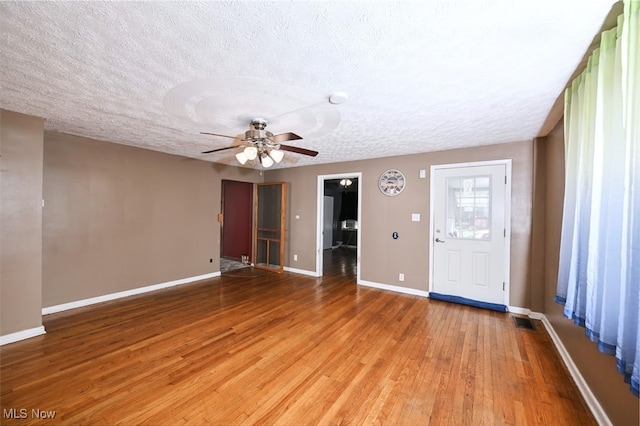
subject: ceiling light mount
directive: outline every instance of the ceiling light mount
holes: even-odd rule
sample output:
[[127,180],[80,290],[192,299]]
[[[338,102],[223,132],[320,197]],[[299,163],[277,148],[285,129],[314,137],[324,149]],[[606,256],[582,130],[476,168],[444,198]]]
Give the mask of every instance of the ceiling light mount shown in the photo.
[[348,98],[348,97],[347,93],[343,92],[336,92],[329,96],[329,103],[337,105],[342,104],[346,102]]

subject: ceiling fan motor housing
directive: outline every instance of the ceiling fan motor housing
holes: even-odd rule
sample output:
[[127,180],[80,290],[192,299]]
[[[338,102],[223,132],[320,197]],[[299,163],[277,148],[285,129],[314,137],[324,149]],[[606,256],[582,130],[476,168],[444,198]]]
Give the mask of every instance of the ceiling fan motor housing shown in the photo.
[[256,118],[251,121],[250,125],[254,128],[245,132],[245,139],[253,141],[266,139],[270,139],[273,135],[272,133],[265,130],[267,124],[266,120],[260,118]]
[[274,135],[270,132],[265,130],[259,129],[261,130],[253,130],[253,129],[245,132],[245,139],[247,140],[256,141],[254,140],[270,139]]

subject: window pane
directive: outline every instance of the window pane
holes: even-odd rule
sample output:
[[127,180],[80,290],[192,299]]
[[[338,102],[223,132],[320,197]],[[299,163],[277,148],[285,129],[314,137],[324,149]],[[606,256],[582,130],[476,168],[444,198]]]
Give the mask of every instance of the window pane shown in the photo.
[[476,176],[474,177],[459,177],[447,178],[446,183],[447,198],[446,205],[446,230],[448,238],[468,239],[491,240],[491,176]]

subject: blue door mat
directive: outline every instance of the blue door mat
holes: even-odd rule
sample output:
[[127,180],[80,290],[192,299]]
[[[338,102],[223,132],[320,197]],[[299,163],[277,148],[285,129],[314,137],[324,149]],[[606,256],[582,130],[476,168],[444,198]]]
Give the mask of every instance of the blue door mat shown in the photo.
[[438,293],[430,292],[428,296],[432,299],[455,303],[472,306],[485,309],[501,312],[508,312],[507,305],[484,302],[470,299],[458,296],[446,295]]

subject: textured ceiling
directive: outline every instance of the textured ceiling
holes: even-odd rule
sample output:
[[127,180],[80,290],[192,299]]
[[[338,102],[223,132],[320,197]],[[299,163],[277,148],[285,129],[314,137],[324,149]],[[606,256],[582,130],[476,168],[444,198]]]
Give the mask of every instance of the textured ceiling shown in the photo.
[[[579,63],[612,6],[614,0],[548,0],[526,1],[502,0],[436,0],[413,2],[356,1],[226,2],[0,2],[1,65],[0,107],[46,118],[47,129],[211,161],[236,164],[232,150],[202,156],[199,152],[232,145],[233,139],[202,135],[201,131],[234,135],[247,131],[250,118],[267,117],[271,133],[295,132],[305,139],[289,143],[321,152],[315,159],[288,152],[280,167],[345,161],[532,139],[537,135],[555,101]],[[327,102],[330,94],[346,91],[348,102],[338,105]]]

